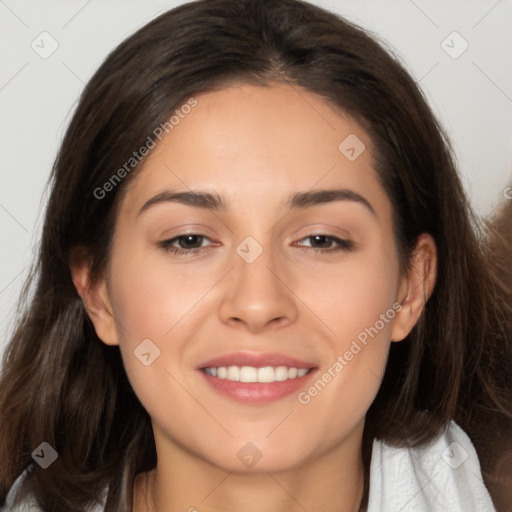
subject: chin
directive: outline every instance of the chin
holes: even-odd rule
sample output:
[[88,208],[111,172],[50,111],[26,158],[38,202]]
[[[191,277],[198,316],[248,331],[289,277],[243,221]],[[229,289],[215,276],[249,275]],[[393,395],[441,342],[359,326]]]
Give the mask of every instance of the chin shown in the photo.
[[281,440],[274,442],[265,439],[257,440],[249,441],[232,440],[227,446],[217,448],[213,454],[210,449],[199,456],[214,465],[227,471],[233,471],[239,473],[252,473],[281,472],[296,469],[305,463],[309,459],[315,455],[304,451],[305,440],[298,440],[285,445]]

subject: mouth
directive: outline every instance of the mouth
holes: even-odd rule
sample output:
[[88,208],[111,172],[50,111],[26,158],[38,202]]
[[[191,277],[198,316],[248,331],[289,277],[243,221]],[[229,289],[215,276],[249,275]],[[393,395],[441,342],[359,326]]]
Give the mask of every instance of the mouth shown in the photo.
[[219,357],[202,364],[196,369],[201,373],[211,389],[222,395],[243,403],[266,403],[283,398],[299,390],[318,368],[314,364],[302,361],[280,354],[237,353]]

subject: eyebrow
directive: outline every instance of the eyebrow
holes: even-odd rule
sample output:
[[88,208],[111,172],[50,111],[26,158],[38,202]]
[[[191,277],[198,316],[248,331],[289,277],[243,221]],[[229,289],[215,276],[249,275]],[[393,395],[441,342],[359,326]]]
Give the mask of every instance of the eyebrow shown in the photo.
[[[377,215],[371,203],[363,196],[349,189],[322,189],[318,190],[291,193],[284,206],[289,210],[311,207],[312,206],[331,203],[337,201],[352,201],[364,205],[375,217]],[[200,208],[218,211],[227,211],[228,207],[223,197],[218,194],[200,190],[192,191],[175,191],[167,190],[160,193],[146,201],[140,210],[138,216],[157,204],[173,202]]]

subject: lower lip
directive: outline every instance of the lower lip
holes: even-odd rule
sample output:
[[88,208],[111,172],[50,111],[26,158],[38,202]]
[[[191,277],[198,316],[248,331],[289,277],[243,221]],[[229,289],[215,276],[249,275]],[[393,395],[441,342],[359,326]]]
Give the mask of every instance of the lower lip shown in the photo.
[[203,371],[199,370],[210,386],[219,393],[232,399],[242,403],[268,403],[282,398],[300,390],[304,386],[306,382],[316,370],[315,367],[302,377],[269,383],[247,383],[218,378],[208,375]]

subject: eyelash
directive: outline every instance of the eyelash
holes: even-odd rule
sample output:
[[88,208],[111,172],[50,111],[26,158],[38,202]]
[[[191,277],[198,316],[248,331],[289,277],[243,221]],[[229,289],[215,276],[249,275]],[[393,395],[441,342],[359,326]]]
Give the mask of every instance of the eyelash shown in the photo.
[[[186,254],[188,255],[195,254],[201,251],[204,247],[185,249],[174,247],[172,244],[182,238],[191,237],[199,237],[202,239],[209,239],[206,236],[194,233],[179,235],[173,238],[159,242],[157,245],[166,252],[177,255],[182,254]],[[330,253],[342,251],[349,251],[354,249],[354,243],[348,240],[341,239],[336,237],[322,234],[315,234],[304,237],[302,240],[318,237],[323,237],[338,244],[338,247],[328,249],[308,248],[317,253]]]

